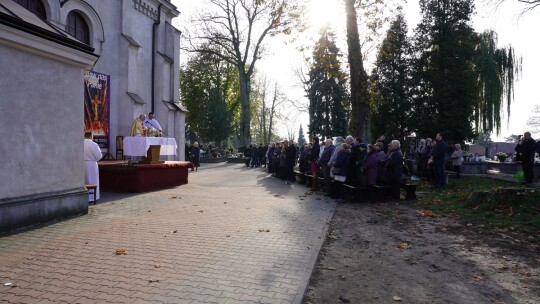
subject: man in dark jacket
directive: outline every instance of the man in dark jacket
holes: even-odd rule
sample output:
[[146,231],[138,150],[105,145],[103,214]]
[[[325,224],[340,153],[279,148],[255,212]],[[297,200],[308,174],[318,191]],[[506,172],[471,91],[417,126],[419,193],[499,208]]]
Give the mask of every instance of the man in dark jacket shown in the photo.
[[261,143],[259,146],[258,150],[259,158],[259,166],[263,165],[266,169],[266,155],[268,147],[268,144],[264,145]]
[[534,167],[535,145],[535,140],[531,136],[531,132],[525,132],[523,136],[518,144],[514,150],[521,156],[522,167],[524,172],[525,179],[522,183],[532,183],[534,178]]
[[437,143],[431,151],[432,159],[435,166],[436,176],[437,177],[436,184],[440,189],[444,190],[446,184],[446,180],[444,174],[444,168],[447,146],[447,145],[443,137],[443,133],[439,132],[436,136]]
[[293,181],[295,180],[294,167],[296,163],[297,150],[292,140],[291,140],[286,148],[286,172],[285,179],[290,180],[288,181]]
[[392,198],[398,200],[400,199],[400,180],[402,172],[403,157],[402,153],[400,149],[400,142],[397,140],[392,140],[389,146],[389,153],[387,158],[384,162],[386,173],[391,189]]
[[326,195],[330,195],[331,193],[331,183],[330,168],[328,165],[328,163],[334,151],[334,146],[331,139],[327,139],[325,143],[325,148],[320,158],[319,159],[319,163],[321,164],[323,171],[324,183]]

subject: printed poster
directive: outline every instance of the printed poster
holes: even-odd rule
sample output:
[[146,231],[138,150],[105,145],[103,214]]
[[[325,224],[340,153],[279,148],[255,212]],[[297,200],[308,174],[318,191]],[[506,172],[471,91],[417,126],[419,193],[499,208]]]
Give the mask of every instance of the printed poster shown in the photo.
[[110,75],[103,74],[93,71],[89,71],[85,74],[84,81],[84,132],[92,131],[94,136],[94,141],[99,145],[101,149],[109,149],[110,105]]

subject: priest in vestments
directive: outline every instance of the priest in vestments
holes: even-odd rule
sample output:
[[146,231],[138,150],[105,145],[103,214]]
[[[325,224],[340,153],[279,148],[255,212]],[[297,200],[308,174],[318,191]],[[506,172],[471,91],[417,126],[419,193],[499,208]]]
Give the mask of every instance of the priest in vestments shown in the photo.
[[143,123],[146,117],[146,115],[144,114],[140,114],[139,117],[134,120],[132,124],[131,129],[130,136],[135,137],[145,136],[144,131],[145,128]]
[[[92,132],[85,132],[84,137],[84,159],[85,165],[84,163],[85,184],[93,184],[97,186],[96,190],[96,200],[100,199],[99,173],[97,161],[98,161],[102,158],[102,154],[100,149],[98,145],[92,140],[93,137]],[[89,195],[89,202],[93,201],[93,195]]]

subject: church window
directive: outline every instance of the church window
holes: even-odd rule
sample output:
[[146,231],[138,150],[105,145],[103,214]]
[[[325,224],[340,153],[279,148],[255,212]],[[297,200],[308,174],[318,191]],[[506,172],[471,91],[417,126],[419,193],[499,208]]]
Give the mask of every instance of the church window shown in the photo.
[[44,4],[39,0],[12,0],[14,1],[28,10],[33,13],[41,19],[46,21],[46,13]]
[[88,44],[90,43],[89,32],[89,28],[84,18],[79,13],[75,11],[71,11],[67,17],[66,27],[66,31],[77,39],[84,43]]

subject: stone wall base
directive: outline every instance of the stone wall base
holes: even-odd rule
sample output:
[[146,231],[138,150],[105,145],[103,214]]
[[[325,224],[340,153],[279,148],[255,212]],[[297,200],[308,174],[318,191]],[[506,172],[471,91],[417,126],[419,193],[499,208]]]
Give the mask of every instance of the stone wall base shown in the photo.
[[51,192],[12,198],[0,199],[0,234],[12,233],[17,230],[45,224],[51,222],[66,219],[75,216],[84,215],[88,213],[88,193],[85,187],[78,188],[55,192]]

